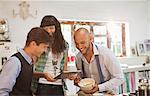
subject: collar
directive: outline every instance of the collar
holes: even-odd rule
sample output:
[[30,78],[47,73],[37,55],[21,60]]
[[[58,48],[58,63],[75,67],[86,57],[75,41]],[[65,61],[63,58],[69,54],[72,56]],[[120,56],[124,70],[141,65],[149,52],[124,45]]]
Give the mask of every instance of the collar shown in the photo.
[[97,47],[99,46],[94,43],[92,43],[93,47],[94,55],[99,55],[99,49]]
[[22,53],[21,54],[29,64],[32,64],[32,59],[23,49],[19,49],[18,52]]

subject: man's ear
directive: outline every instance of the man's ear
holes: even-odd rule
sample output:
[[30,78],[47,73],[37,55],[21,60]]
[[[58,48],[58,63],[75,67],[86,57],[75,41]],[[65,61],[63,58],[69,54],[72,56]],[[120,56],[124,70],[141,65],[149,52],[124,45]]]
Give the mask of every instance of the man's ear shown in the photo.
[[37,45],[35,41],[31,41],[30,45],[33,46]]
[[90,33],[90,41],[93,42],[94,42],[94,34],[92,33]]

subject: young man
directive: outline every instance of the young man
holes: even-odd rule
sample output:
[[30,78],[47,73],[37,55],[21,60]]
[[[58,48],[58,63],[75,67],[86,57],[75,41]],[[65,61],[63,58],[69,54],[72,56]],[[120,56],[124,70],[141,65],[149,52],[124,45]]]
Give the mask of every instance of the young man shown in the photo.
[[[116,92],[116,88],[122,84],[123,82],[123,73],[121,69],[120,65],[117,59],[113,53],[108,49],[101,46],[99,46],[93,43],[93,39],[87,29],[83,28],[79,28],[74,34],[74,39],[76,46],[79,51],[79,52],[76,57],[76,64],[78,69],[82,70],[83,75],[84,77],[93,78],[96,82],[98,85],[93,89],[84,93],[88,93],[92,94],[97,91],[101,92],[106,91],[107,91],[111,92],[115,94]],[[78,81],[78,79],[75,80]]]
[[0,96],[20,96],[32,96],[32,93],[30,89],[31,85],[33,71],[33,67],[32,63],[34,58],[40,57],[41,54],[46,51],[52,41],[50,40],[52,40],[48,33],[44,29],[37,27],[34,28],[33,27],[29,33],[28,33],[26,42],[25,47],[15,54],[11,56],[7,62],[4,65],[0,74]]

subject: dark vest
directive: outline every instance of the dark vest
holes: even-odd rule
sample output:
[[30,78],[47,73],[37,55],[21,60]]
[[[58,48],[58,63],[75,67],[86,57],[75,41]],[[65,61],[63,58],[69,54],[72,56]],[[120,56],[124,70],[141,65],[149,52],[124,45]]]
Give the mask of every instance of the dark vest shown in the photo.
[[17,52],[19,53],[17,53],[11,56],[15,56],[20,60],[21,64],[21,70],[18,77],[16,78],[16,82],[13,88],[11,94],[10,92],[10,96],[32,96],[31,88],[31,84],[33,71],[33,65],[29,64],[21,54],[22,53]]

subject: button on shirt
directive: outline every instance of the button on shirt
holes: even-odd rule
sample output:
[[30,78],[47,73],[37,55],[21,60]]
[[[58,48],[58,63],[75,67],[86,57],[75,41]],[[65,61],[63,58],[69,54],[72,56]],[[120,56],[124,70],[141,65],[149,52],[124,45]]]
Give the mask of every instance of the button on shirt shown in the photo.
[[[93,78],[96,82],[98,85],[100,93],[101,92],[106,91],[110,91],[114,93],[116,93],[117,89],[116,88],[123,83],[123,73],[121,69],[120,65],[117,59],[113,53],[107,48],[101,47],[103,46],[98,46],[98,50],[95,45],[96,44],[93,44],[93,48],[94,54],[91,59],[90,63],[88,63],[84,56],[79,52],[76,57],[76,64],[78,69],[81,70],[82,70],[82,63],[83,62],[85,74],[86,74],[86,77]],[[98,72],[96,61],[95,55],[99,55],[99,59],[101,68],[104,78],[104,79],[106,82],[102,84],[98,84],[100,83],[100,78]],[[80,60],[82,59],[82,61]]]
[[[14,86],[16,82],[16,78],[17,78],[21,70],[21,63],[19,59],[17,57],[13,56],[14,57],[10,57],[8,61],[3,65],[2,72],[0,74],[0,96],[9,96],[9,92],[11,92],[13,87]],[[32,59],[28,56],[24,50],[20,49],[19,51],[21,54],[26,60],[29,64],[32,64]]]

